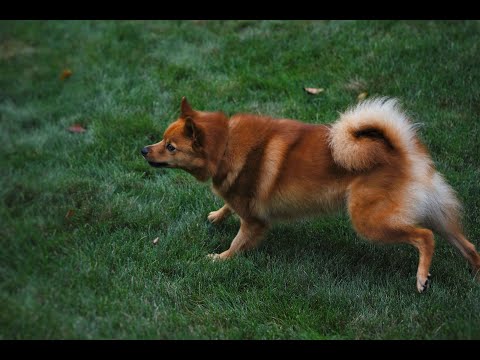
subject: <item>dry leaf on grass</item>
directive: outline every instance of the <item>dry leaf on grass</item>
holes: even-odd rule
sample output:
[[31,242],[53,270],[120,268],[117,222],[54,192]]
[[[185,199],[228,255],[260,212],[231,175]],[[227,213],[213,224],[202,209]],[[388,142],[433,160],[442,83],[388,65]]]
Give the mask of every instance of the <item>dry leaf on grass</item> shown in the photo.
[[70,209],[69,209],[66,214],[65,217],[67,219],[71,218],[74,214],[75,213],[74,210]]
[[157,245],[158,241],[159,241],[159,237],[157,237],[152,241],[153,245]]
[[368,94],[367,92],[363,92],[361,93],[357,96],[357,100],[360,101],[361,101],[367,98]]
[[78,124],[74,124],[67,129],[69,132],[78,133],[82,133],[86,131],[86,130],[82,125]]
[[325,91],[323,88],[304,88],[305,91],[310,94],[315,95],[316,95]]
[[62,81],[70,77],[73,73],[70,69],[65,69],[62,72],[61,76],[60,74],[60,80],[62,80]]

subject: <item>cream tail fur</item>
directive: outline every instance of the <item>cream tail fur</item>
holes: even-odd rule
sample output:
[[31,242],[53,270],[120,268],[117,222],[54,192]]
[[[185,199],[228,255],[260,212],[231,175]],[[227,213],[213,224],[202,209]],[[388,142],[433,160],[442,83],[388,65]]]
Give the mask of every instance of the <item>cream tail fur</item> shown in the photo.
[[389,140],[394,149],[413,153],[415,148],[415,125],[409,122],[406,115],[402,112],[398,104],[397,100],[383,97],[364,101],[346,111],[345,113],[341,114],[339,120],[333,124],[330,135],[330,144],[334,160],[341,166],[349,170],[366,170],[376,165],[375,155],[384,150],[379,148],[378,143],[368,143],[361,141],[356,135],[359,131],[376,129],[382,137]]

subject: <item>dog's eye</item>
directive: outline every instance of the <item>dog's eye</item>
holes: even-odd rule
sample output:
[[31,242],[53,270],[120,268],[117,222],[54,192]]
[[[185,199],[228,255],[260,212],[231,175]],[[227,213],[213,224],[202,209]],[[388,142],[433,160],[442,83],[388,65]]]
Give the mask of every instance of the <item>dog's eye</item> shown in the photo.
[[169,144],[168,145],[167,143],[166,148],[169,152],[174,152],[176,149],[173,145]]

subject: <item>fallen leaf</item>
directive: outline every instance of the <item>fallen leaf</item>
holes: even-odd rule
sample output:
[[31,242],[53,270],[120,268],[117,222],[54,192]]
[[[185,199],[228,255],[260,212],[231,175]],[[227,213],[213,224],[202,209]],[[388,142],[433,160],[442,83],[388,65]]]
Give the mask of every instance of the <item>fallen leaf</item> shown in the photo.
[[158,241],[159,241],[159,237],[157,237],[152,241],[153,245],[157,245]]
[[304,88],[305,91],[310,94],[316,95],[320,93],[326,91],[322,88]]
[[82,125],[78,124],[74,124],[67,129],[67,130],[74,133],[82,133],[86,131],[86,130]]
[[75,213],[74,210],[70,209],[69,209],[66,214],[65,217],[67,219],[71,218],[74,214]]
[[367,92],[363,92],[361,93],[357,96],[357,100],[360,101],[365,100],[368,95],[368,93]]
[[62,80],[62,81],[70,77],[73,73],[70,69],[64,69],[61,75],[60,76],[60,80]]

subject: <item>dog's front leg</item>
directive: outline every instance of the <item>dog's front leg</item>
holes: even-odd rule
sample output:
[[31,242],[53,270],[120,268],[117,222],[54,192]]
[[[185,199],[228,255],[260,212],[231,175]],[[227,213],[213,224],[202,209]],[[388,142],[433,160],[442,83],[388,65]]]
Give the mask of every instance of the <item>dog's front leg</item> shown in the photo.
[[211,223],[219,223],[221,222],[229,216],[233,211],[226,203],[223,207],[216,211],[209,212],[208,219]]
[[241,219],[241,225],[238,233],[232,242],[229,249],[219,254],[211,254],[208,256],[214,260],[224,260],[229,258],[239,252],[253,248],[261,241],[267,228],[266,224],[257,220],[245,220]]

